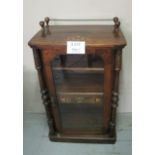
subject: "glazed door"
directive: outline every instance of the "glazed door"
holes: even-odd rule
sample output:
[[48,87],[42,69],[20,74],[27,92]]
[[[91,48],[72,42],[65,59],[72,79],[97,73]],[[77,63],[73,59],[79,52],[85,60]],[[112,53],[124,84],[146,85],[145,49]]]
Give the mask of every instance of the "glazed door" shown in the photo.
[[104,101],[103,103],[104,95],[103,87],[104,79],[104,66],[103,59],[98,55],[81,55],[58,55],[53,61],[51,66],[53,71],[54,82],[56,87],[56,93],[57,99],[59,106],[62,128],[62,132],[65,134],[69,134],[73,133],[78,134],[91,134],[93,133],[98,134],[103,132],[103,117]]
[[57,132],[64,134],[102,134],[108,130],[110,117],[111,104],[112,84],[113,64],[111,51],[106,51],[102,53],[98,54],[70,55],[65,55],[61,54],[56,56],[51,53],[53,52],[46,51],[43,55],[44,64],[45,66],[45,75],[49,91],[52,98],[52,110],[54,121],[56,128]]

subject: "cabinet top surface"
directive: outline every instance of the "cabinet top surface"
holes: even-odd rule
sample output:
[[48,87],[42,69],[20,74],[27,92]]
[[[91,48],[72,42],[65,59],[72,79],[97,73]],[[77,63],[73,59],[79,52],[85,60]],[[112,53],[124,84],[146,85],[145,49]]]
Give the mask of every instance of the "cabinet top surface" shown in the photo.
[[117,33],[115,32],[114,31],[114,26],[112,25],[58,25],[56,26],[47,26],[46,25],[44,33],[41,29],[29,42],[30,47],[31,46],[40,47],[44,47],[49,46],[47,47],[58,46],[65,46],[67,45],[67,41],[84,41],[86,42],[86,46],[95,47],[107,47],[120,46],[124,46],[126,45],[126,41],[120,29]]

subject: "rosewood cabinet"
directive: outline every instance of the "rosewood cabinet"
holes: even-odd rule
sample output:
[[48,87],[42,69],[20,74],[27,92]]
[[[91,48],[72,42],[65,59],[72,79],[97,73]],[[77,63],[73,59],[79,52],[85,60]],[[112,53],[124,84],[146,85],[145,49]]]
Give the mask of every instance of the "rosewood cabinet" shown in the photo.
[[[119,73],[121,69],[122,50],[126,44],[126,41],[119,27],[120,25],[119,19],[116,16],[113,20],[115,25],[49,25],[50,20],[47,16],[45,20],[40,22],[41,30],[29,41],[29,45],[33,50],[35,64],[38,74],[40,84],[42,100],[45,107],[49,129],[49,139],[53,141],[83,142],[106,143],[114,143],[116,140],[116,109],[118,105],[118,97]],[[67,41],[85,41],[85,54],[67,54]]]

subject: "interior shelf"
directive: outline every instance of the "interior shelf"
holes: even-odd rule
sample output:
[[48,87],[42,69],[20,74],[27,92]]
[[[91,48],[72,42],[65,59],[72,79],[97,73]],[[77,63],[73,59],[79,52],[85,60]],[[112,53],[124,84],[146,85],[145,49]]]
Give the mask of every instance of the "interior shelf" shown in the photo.
[[103,73],[104,69],[105,68],[97,68],[83,67],[53,67],[53,70],[60,71],[61,70],[65,71],[69,71],[83,73],[99,73],[99,72]]
[[56,89],[58,94],[61,93],[86,93],[88,96],[89,92],[91,96],[91,93],[103,94],[103,74],[98,73],[98,74],[89,73],[85,74],[87,73],[81,74],[83,73],[77,73],[69,71],[58,71],[54,72],[55,76],[54,75],[55,79]]

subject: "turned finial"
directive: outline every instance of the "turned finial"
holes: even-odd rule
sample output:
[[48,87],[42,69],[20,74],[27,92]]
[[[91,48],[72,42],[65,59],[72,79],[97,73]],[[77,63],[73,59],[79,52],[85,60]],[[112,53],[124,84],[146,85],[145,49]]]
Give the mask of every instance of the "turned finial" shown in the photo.
[[40,21],[39,24],[40,25],[43,30],[45,25],[44,22],[45,21]]
[[114,17],[113,20],[116,24],[119,20],[119,18],[118,17]]
[[44,21],[40,21],[39,24],[41,26],[42,30],[41,36],[44,37],[45,37],[45,25]]
[[114,27],[114,32],[118,32],[119,30],[120,22],[118,17],[114,17],[113,20],[115,24]]
[[45,17],[44,22],[45,20],[46,25],[48,26],[50,19],[49,17]]

